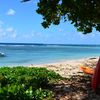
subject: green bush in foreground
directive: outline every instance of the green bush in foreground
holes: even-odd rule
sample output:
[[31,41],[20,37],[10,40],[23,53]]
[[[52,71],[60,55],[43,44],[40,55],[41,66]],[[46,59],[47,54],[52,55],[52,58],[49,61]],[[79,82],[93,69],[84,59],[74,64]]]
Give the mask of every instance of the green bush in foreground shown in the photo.
[[59,75],[52,71],[49,71],[45,68],[34,68],[18,67],[12,67],[14,68],[7,67],[3,67],[1,68],[0,69],[0,100],[44,100],[44,99],[48,100],[53,97],[53,95],[52,91],[48,90],[47,87],[50,82],[51,81],[56,80],[61,78],[60,75]]

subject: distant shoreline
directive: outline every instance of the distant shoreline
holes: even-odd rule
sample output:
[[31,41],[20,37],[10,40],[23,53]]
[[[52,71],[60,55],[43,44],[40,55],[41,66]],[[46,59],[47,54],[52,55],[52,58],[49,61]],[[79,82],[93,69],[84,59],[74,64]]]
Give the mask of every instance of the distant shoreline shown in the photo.
[[51,44],[39,43],[0,43],[0,45],[46,45],[44,46],[48,45],[52,45],[65,46],[100,46],[100,44]]

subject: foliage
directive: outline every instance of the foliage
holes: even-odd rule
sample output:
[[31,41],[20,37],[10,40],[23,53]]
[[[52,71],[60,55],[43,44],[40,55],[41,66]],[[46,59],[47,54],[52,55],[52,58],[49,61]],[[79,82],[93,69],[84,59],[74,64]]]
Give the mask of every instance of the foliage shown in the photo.
[[[100,0],[39,0],[38,4],[37,4],[38,6],[37,13],[42,15],[43,17],[43,21],[42,26],[45,28],[49,27],[52,24],[57,25],[59,24],[61,19],[64,19],[65,22],[68,21],[72,22],[70,23],[72,24],[78,29],[76,30],[83,32],[84,34],[92,32],[93,28],[94,28],[98,31],[100,31],[100,17],[99,19],[100,15]],[[22,0],[24,2],[29,1],[31,0]]]
[[53,96],[53,92],[47,89],[47,87],[50,81],[55,80],[61,79],[60,75],[59,75],[52,71],[48,71],[47,69],[43,68],[34,68],[18,67],[12,67],[14,68],[7,67],[3,67],[1,68],[0,69],[0,100],[44,100],[46,97],[46,100],[48,100]]

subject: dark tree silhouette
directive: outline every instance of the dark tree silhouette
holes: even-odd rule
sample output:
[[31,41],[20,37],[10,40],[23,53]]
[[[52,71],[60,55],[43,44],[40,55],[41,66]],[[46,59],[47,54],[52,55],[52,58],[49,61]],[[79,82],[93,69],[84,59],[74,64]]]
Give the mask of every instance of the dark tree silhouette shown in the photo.
[[[63,22],[69,21],[78,29],[76,30],[83,32],[84,34],[89,33],[91,33],[94,27],[97,31],[100,31],[100,0],[39,0],[38,4],[37,2],[38,9],[36,11],[37,13],[42,15],[43,16],[43,20],[42,25],[44,28],[48,28],[51,24],[58,25],[62,19],[63,20],[65,21]],[[24,2],[29,1],[31,0],[22,0]]]

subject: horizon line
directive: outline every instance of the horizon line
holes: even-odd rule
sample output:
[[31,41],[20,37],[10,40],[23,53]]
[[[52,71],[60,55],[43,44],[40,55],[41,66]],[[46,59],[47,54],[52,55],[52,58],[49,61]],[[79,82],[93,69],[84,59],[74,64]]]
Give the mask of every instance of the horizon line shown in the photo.
[[61,43],[62,44],[58,43],[59,44],[55,43],[24,43],[16,42],[18,43],[12,42],[14,43],[8,42],[10,43],[4,42],[0,42],[1,45],[6,44],[10,45],[8,44],[15,45],[67,45],[76,46],[74,45],[79,46],[77,45],[81,46],[80,45],[86,46],[90,45],[88,46],[97,46],[95,45],[100,46],[100,44],[72,44],[74,43],[69,44],[65,43],[67,44]]

